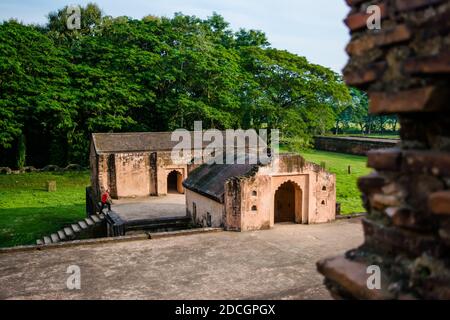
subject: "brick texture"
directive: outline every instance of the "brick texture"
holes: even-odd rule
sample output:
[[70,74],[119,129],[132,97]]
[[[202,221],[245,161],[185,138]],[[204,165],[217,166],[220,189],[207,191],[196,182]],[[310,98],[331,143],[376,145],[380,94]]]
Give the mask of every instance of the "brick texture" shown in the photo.
[[[366,91],[370,99],[370,112],[374,114],[397,114],[401,127],[401,141],[396,148],[368,151],[368,167],[373,168],[374,172],[358,179],[358,186],[362,193],[362,201],[369,215],[363,220],[364,244],[337,257],[323,259],[317,263],[318,271],[325,276],[324,283],[335,299],[450,299],[450,210],[450,0],[395,0],[378,2],[383,4],[383,22],[381,31],[368,30],[365,26],[367,18],[364,11],[367,5],[377,3],[373,1],[346,0],[351,9],[345,22],[351,32],[351,40],[346,49],[350,59],[344,70],[344,79],[346,83]],[[383,279],[383,288],[377,294],[367,291],[365,267],[375,264],[381,268]]]
[[430,194],[429,200],[429,204],[431,211],[435,214],[442,215],[446,215],[450,216],[450,191],[440,191],[442,192],[438,192]]
[[373,150],[368,152],[368,167],[382,170],[395,171],[399,169],[401,162],[401,150],[397,148],[391,148],[389,149],[381,149]]
[[369,92],[370,100],[370,112],[374,114],[387,114],[392,113],[413,112],[436,111],[446,106],[439,104],[432,103],[432,98],[437,90],[436,87],[429,86],[427,87],[407,90],[400,92],[389,93],[383,92]]
[[[366,27],[367,26],[367,22],[369,18],[371,15],[366,13],[367,12],[359,12],[351,14],[344,20],[345,23],[349,28],[352,31],[361,29]],[[385,18],[387,14],[386,5],[382,3],[381,5],[380,3],[381,18]]]
[[419,73],[430,74],[446,74],[450,73],[450,53],[441,53],[443,54],[432,56],[426,57],[412,58],[408,60],[405,64],[404,68],[407,73],[415,74]]
[[395,0],[396,9],[399,11],[406,11],[420,8],[437,4],[442,2],[442,0]]

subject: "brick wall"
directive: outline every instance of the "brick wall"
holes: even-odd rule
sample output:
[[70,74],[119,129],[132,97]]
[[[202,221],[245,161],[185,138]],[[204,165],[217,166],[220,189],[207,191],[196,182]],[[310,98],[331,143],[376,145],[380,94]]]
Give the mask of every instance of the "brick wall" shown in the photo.
[[317,150],[336,152],[357,155],[365,156],[372,149],[379,149],[384,148],[393,147],[397,144],[397,140],[385,139],[362,138],[352,137],[341,137],[316,136],[314,139],[314,148]]
[[[352,37],[347,49],[350,59],[344,70],[345,82],[367,91],[370,97],[370,111],[374,114],[398,114],[401,125],[401,143],[399,147],[368,152],[368,165],[375,170],[369,176],[360,178],[358,183],[368,215],[363,221],[365,241],[362,246],[338,257],[328,258],[318,262],[318,270],[325,275],[325,283],[335,298],[380,299],[450,299],[450,92],[450,0],[398,0],[380,1],[346,0],[352,10],[345,21],[351,32]],[[381,31],[367,30],[365,10],[371,4],[380,4],[383,18]],[[367,267],[375,264],[381,268],[381,289],[370,290],[367,285],[368,274]]]

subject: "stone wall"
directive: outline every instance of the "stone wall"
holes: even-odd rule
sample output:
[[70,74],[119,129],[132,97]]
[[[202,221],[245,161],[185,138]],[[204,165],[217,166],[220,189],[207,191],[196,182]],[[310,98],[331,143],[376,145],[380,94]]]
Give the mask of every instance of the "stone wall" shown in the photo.
[[117,194],[117,198],[149,196],[151,192],[150,177],[151,172],[150,163],[150,154],[147,152],[135,152],[133,153],[119,153],[115,154],[115,161],[114,165]]
[[393,139],[379,139],[369,138],[347,137],[341,137],[315,136],[314,139],[314,148],[318,150],[336,152],[363,156],[367,155],[367,152],[373,149],[377,149],[393,147],[399,142]]
[[224,205],[211,199],[190,190],[186,189],[186,205],[187,215],[191,217],[194,225],[199,225],[205,227],[215,227],[220,228],[224,227]]
[[176,171],[181,177],[181,179],[178,183],[178,191],[182,193],[184,192],[181,182],[187,178],[188,174],[191,170],[190,169],[191,164],[188,163],[193,159],[187,157],[183,159],[183,164],[177,164],[173,163],[172,159],[172,155],[170,151],[158,151],[157,154],[157,196],[166,195],[168,192],[168,187],[167,182],[168,176],[172,171]]
[[167,180],[169,172],[176,171],[181,175],[178,188],[180,193],[184,192],[180,182],[187,178],[188,174],[198,165],[189,163],[191,158],[186,157],[183,164],[173,164],[170,151],[140,152],[131,152],[103,153],[97,154],[91,143],[90,163],[91,171],[91,183],[97,199],[99,198],[101,188],[110,189],[111,198],[119,198],[149,196],[161,196],[167,194]]
[[278,189],[285,183],[289,183],[295,186],[295,223],[307,224],[324,223],[335,220],[336,196],[335,175],[327,172],[319,166],[305,161],[302,157],[292,154],[281,154],[274,164],[259,167],[257,172],[249,176],[237,177],[228,180],[225,185],[224,203],[226,216],[225,225],[227,230],[247,231],[273,228],[275,221],[275,195]]
[[[370,112],[374,114],[398,114],[401,125],[401,143],[398,148],[371,151],[368,155],[368,165],[376,171],[368,176],[360,178],[358,183],[369,215],[363,221],[365,241],[362,246],[341,256],[318,261],[318,269],[325,277],[325,283],[335,298],[382,299],[450,299],[450,115],[449,111],[450,63],[450,0],[400,0],[380,1],[346,0],[352,9],[346,21],[353,37],[347,49],[351,59],[344,70],[345,81],[349,84],[368,91],[370,99]],[[381,31],[371,31],[366,28],[367,17],[365,10],[369,4],[378,4],[382,9],[383,22]],[[381,289],[370,289],[367,285],[367,267],[373,265],[381,268]]]

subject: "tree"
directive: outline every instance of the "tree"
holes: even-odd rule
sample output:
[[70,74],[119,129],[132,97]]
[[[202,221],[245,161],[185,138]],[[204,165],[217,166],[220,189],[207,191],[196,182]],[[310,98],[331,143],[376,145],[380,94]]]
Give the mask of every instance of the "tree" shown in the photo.
[[347,104],[350,98],[347,87],[343,83],[339,76],[327,68],[311,64],[304,58],[288,52],[274,49],[263,49],[256,46],[242,49],[245,60],[244,68],[253,75],[253,81],[255,82],[262,98],[257,99],[261,107],[256,109],[254,115],[256,124],[265,124],[269,128],[277,128],[281,130],[283,135],[282,140],[289,145],[296,140],[295,146],[308,147],[314,134],[322,134],[333,126],[336,113],[343,105]]
[[241,29],[235,33],[224,18],[215,13],[206,19],[176,13],[172,18],[149,16],[139,19],[104,16],[97,5],[89,4],[81,8],[81,29],[75,30],[67,29],[67,6],[50,14],[47,26],[26,26],[13,21],[0,24],[0,143],[2,157],[12,161],[40,166],[50,162],[61,165],[70,162],[86,164],[90,134],[94,132],[167,131],[182,127],[192,130],[194,121],[202,119],[205,128],[281,129],[282,140],[292,148],[304,148],[310,146],[313,134],[322,134],[333,128],[337,117],[350,104],[350,94],[339,75],[324,67],[309,63],[305,58],[288,52],[271,48],[266,36],[262,31]]
[[360,127],[361,133],[365,133],[366,129],[370,127],[371,118],[368,113],[368,100],[367,95],[363,92],[355,88],[350,88],[350,94],[351,98],[350,103],[343,108],[341,112],[337,115],[336,119],[335,128],[335,134],[337,134],[341,131],[350,130],[351,126],[356,125]]
[[48,14],[48,22],[45,29],[49,32],[50,36],[63,42],[66,41],[70,41],[78,39],[83,36],[90,35],[94,35],[99,29],[103,21],[103,15],[100,8],[95,4],[89,3],[84,7],[80,7],[80,17],[81,21],[79,30],[75,29],[67,29],[67,23],[68,19],[72,12],[68,10],[69,6],[63,8]]
[[[12,142],[19,143],[24,133],[27,143],[32,144],[36,141],[48,135],[57,135],[64,126],[71,122],[72,98],[68,85],[69,81],[67,73],[68,64],[66,53],[63,49],[56,47],[53,41],[40,32],[38,28],[31,26],[25,26],[14,21],[0,23],[0,114],[2,114],[0,139],[1,147],[5,148],[10,147]],[[41,150],[42,154],[48,150]],[[27,148],[28,151],[34,148]]]

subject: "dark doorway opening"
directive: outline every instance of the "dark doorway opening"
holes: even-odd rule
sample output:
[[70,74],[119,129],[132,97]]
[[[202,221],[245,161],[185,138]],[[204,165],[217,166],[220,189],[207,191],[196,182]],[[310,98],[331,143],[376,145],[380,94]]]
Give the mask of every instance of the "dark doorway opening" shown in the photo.
[[301,192],[299,188],[291,181],[287,181],[281,185],[275,193],[274,206],[274,223],[293,222],[300,222],[301,216],[300,219],[296,219],[296,215],[300,215],[296,212],[300,210],[300,205],[299,201],[302,201],[297,197],[301,197]]
[[167,192],[170,193],[183,193],[182,180],[182,176],[179,172],[174,170],[175,171],[170,172],[167,178]]

